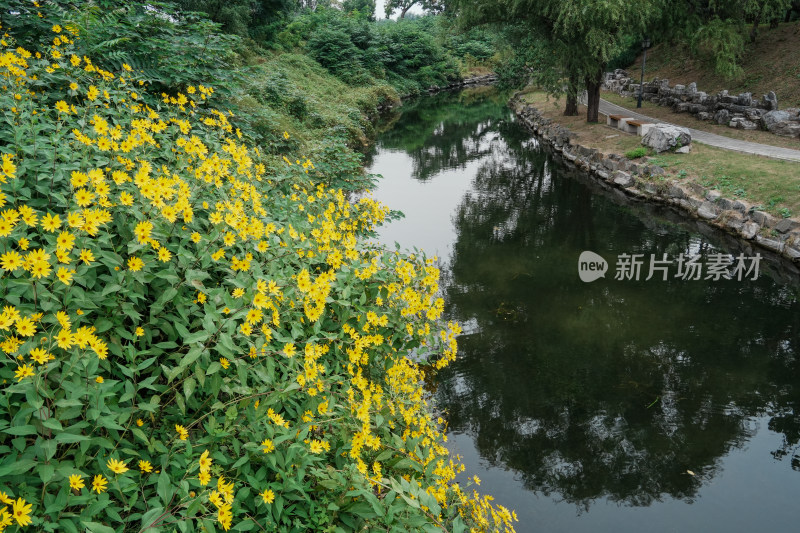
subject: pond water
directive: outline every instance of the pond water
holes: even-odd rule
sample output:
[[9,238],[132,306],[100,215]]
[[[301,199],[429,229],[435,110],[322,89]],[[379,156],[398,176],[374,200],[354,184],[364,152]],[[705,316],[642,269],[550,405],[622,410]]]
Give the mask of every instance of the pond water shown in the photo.
[[[448,422],[449,447],[482,482],[479,489],[517,512],[519,532],[791,531],[800,529],[797,501],[800,489],[800,289],[785,265],[763,257],[758,272],[741,270],[731,279],[706,279],[729,253],[749,268],[757,251],[666,210],[626,200],[559,162],[519,124],[505,104],[507,96],[487,87],[454,94],[443,94],[408,104],[388,121],[369,160],[369,171],[383,175],[374,196],[407,215],[382,229],[380,241],[407,249],[420,248],[440,259],[447,318],[462,323],[458,358],[438,379],[434,400]],[[580,280],[577,261],[583,251],[592,251],[608,261],[606,276],[590,283]],[[625,255],[642,254],[641,277],[614,278]],[[678,277],[678,259],[698,255],[700,279]],[[648,281],[649,267],[663,266]]]

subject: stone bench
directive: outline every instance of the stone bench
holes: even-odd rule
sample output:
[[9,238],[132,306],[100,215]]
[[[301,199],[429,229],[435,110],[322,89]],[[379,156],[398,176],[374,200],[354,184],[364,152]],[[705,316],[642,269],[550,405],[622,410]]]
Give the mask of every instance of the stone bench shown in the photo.
[[615,128],[619,128],[619,122],[625,118],[627,118],[622,115],[609,114],[608,116],[607,114],[607,125]]
[[623,122],[625,123],[627,133],[635,133],[638,135],[643,137],[654,125],[654,124],[636,120],[629,119]]

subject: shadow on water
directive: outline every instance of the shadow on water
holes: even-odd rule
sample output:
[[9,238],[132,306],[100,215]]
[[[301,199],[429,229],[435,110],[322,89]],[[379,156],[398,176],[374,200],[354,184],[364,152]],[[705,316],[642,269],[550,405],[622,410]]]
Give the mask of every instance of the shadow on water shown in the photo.
[[[465,454],[468,471],[509,470],[515,474],[483,489],[500,494],[527,519],[552,526],[550,530],[578,530],[587,524],[545,502],[566,502],[609,531],[638,530],[648,522],[630,522],[631,515],[606,508],[662,507],[663,528],[693,528],[673,515],[701,508],[711,523],[751,528],[735,514],[767,511],[758,507],[725,511],[695,503],[721,489],[731,503],[752,498],[746,472],[767,471],[774,491],[768,512],[778,531],[794,527],[793,496],[800,487],[800,312],[798,282],[787,282],[782,264],[764,261],[758,280],[676,280],[674,264],[665,282],[658,273],[647,282],[647,260],[640,280],[614,280],[616,257],[623,253],[675,257],[684,254],[744,253],[749,256],[757,252],[694,222],[686,222],[672,212],[617,198],[580,174],[568,170],[516,123],[502,104],[506,98],[491,91],[476,95],[459,94],[422,101],[409,108],[379,140],[371,171],[380,172],[382,153],[403,151],[412,170],[409,180],[427,183],[456,170],[466,182],[455,201],[442,259],[442,286],[448,317],[463,324],[458,360],[440,375],[435,400],[448,422],[452,440],[471,449]],[[577,258],[586,249],[607,258],[611,267],[605,278],[587,284],[578,279]],[[412,217],[424,217],[413,206],[395,193],[385,202]],[[403,244],[412,247],[416,236],[408,235]],[[528,523],[518,531],[539,530]]]

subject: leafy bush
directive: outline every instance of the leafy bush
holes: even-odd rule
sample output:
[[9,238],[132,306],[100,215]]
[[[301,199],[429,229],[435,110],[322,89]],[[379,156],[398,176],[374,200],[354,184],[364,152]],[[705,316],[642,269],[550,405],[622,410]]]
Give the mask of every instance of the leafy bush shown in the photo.
[[5,79],[0,99],[4,121],[0,126],[1,286],[7,304],[0,315],[4,417],[0,419],[0,523],[69,532],[272,530],[511,530],[512,513],[452,483],[461,466],[451,460],[423,395],[424,369],[404,355],[413,350],[436,369],[455,358],[457,325],[439,323],[443,302],[437,296],[437,269],[423,257],[379,250],[362,242],[388,210],[367,197],[353,203],[341,191],[310,181],[316,165],[310,160],[289,160],[269,174],[260,150],[251,148],[224,113],[205,107],[212,88],[192,83],[184,92],[145,104],[146,77],[125,64],[117,75],[76,54],[75,38],[59,24],[52,26],[53,44],[32,55],[7,36],[1,42],[0,73]]
[[3,21],[10,35],[29,45],[35,43],[45,45],[53,37],[49,29],[57,23],[80,30],[82,39],[76,43],[75,55],[95,57],[98,66],[117,73],[121,72],[123,63],[136,69],[142,79],[151,84],[151,89],[157,94],[162,91],[173,92],[181,90],[198,79],[213,79],[218,90],[228,91],[232,73],[233,48],[238,41],[236,37],[219,33],[219,25],[196,14],[179,14],[170,3],[153,1],[146,4],[137,2],[108,2],[110,9],[98,4],[69,2],[48,2],[47,8],[36,8],[30,1],[12,0],[6,3],[9,10],[17,14],[4,17]]
[[349,35],[340,29],[329,27],[323,27],[314,33],[307,43],[307,49],[309,54],[332,73],[344,81],[357,85],[365,84],[370,80],[363,66],[358,60],[359,50],[351,41]]
[[643,157],[647,155],[648,151],[646,147],[640,146],[625,153],[625,156],[629,159],[635,159]]

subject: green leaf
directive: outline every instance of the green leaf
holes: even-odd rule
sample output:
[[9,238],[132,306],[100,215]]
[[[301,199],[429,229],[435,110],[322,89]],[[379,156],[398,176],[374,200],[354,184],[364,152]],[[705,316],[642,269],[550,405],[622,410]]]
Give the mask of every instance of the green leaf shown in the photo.
[[49,482],[52,478],[55,472],[55,467],[51,464],[42,464],[38,469],[40,477],[43,483]]
[[38,463],[30,459],[12,459],[11,463],[0,466],[0,478],[8,476],[23,474],[33,468]]
[[168,473],[163,469],[158,478],[157,487],[157,494],[161,499],[165,506],[168,506],[174,494],[173,488]]
[[155,533],[155,531],[160,531],[159,525],[153,526],[157,520],[164,512],[164,507],[156,507],[147,511],[143,516],[141,522],[141,533],[151,531],[151,533]]
[[49,418],[42,421],[43,427],[54,430],[59,430],[57,431],[63,430],[63,426],[57,419],[53,418]]
[[26,435],[32,435],[37,433],[35,426],[31,425],[25,425],[21,426],[17,426],[4,429],[3,432],[12,435],[19,435],[17,436]]
[[97,522],[81,522],[86,528],[87,533],[115,533],[114,529],[110,527]]

